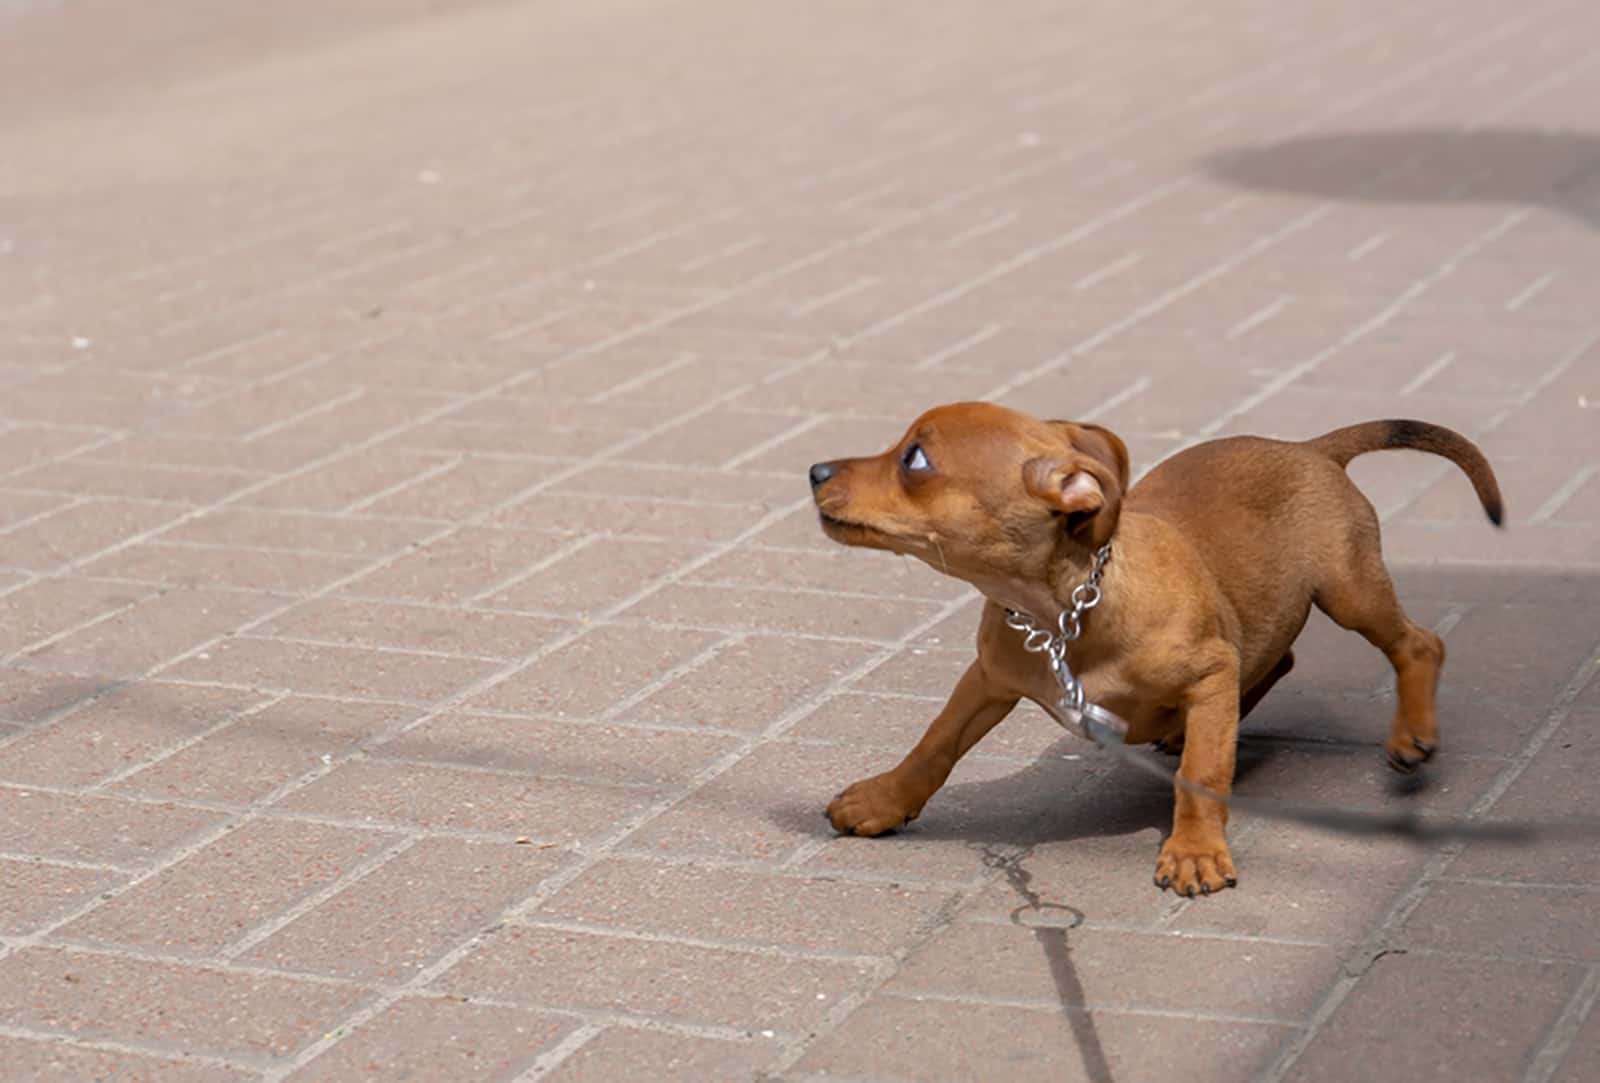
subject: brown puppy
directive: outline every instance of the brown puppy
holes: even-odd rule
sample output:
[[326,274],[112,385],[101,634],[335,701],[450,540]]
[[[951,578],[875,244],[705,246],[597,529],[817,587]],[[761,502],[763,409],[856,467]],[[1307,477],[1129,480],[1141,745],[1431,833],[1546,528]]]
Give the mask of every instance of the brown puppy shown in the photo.
[[[1122,440],[1101,426],[1041,420],[990,403],[939,406],[919,418],[899,442],[881,455],[816,464],[809,473],[824,532],[839,542],[911,555],[975,586],[987,597],[977,636],[978,656],[915,748],[894,769],[852,784],[828,806],[829,819],[840,832],[877,836],[915,818],[958,761],[1024,697],[1047,703],[1059,694],[1045,661],[1022,650],[1022,636],[1005,625],[1006,608],[1029,614],[1042,626],[1053,624],[1074,586],[1085,580],[1096,548],[1112,543],[1100,604],[1087,617],[1069,658],[1089,697],[1129,721],[1128,743],[1158,742],[1182,752],[1179,776],[1220,794],[1231,789],[1238,722],[1293,665],[1291,647],[1314,605],[1382,650],[1397,672],[1398,705],[1386,746],[1391,765],[1412,771],[1438,747],[1433,696],[1445,652],[1439,636],[1407,619],[1382,561],[1377,515],[1342,469],[1358,454],[1386,448],[1414,448],[1445,456],[1467,473],[1491,521],[1501,522],[1501,499],[1492,469],[1475,446],[1454,431],[1417,421],[1376,421],[1344,428],[1300,444],[1252,437],[1219,438],[1166,459],[1128,492],[1129,458]],[[1178,787],[1173,829],[1158,855],[1155,883],[1188,896],[1236,883],[1226,839],[1227,805]]]

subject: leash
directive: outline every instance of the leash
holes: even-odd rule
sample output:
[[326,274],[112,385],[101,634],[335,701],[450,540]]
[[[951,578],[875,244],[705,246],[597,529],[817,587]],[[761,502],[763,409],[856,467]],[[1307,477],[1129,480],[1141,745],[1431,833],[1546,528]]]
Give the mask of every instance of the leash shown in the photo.
[[1083,618],[1102,600],[1101,578],[1113,552],[1109,542],[1096,550],[1088,577],[1073,590],[1053,629],[1039,626],[1029,614],[1006,609],[1006,626],[1023,634],[1024,651],[1045,655],[1061,693],[1052,701],[1040,704],[1062,728],[1142,771],[1198,796],[1269,817],[1356,835],[1394,835],[1417,839],[1474,838],[1511,842],[1528,840],[1537,833],[1530,824],[1490,824],[1458,817],[1422,817],[1411,810],[1390,815],[1336,807],[1301,804],[1275,799],[1222,793],[1182,777],[1178,772],[1155,762],[1126,743],[1128,723],[1112,711],[1089,700],[1081,682],[1070,669],[1069,646],[1081,636]]

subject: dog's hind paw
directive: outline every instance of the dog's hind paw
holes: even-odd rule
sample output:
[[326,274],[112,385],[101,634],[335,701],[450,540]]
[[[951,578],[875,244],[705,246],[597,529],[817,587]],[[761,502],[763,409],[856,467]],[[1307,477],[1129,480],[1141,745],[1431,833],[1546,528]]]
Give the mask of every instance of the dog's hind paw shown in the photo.
[[1399,740],[1392,738],[1386,744],[1386,759],[1391,768],[1403,774],[1412,774],[1423,764],[1430,760],[1437,748],[1437,744],[1413,738]]

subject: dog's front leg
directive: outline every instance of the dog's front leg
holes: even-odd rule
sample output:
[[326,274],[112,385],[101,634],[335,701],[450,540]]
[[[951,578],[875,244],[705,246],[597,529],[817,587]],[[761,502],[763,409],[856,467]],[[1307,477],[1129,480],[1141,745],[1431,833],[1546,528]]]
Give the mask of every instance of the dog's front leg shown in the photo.
[[895,829],[918,816],[926,801],[944,784],[956,762],[1013,709],[1019,698],[994,691],[976,660],[962,677],[948,701],[917,744],[895,768],[852,784],[831,802],[826,812],[834,828],[843,833],[870,837]]
[[[1215,667],[1189,686],[1185,699],[1185,739],[1178,777],[1226,796],[1233,780],[1240,707],[1239,668],[1236,654],[1230,648],[1214,649]],[[1160,850],[1155,877],[1156,885],[1181,895],[1208,894],[1236,883],[1235,871],[1225,837],[1228,809],[1224,802],[1197,794],[1181,786],[1175,787],[1176,802],[1173,831]]]

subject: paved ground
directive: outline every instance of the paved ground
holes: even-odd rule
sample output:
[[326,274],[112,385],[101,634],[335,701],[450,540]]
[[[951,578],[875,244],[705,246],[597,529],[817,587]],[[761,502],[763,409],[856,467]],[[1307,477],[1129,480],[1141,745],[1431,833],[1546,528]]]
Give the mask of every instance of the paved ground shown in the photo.
[[833,839],[819,813],[832,792],[903,753],[966,659],[975,598],[917,565],[828,547],[816,532],[801,471],[814,458],[879,449],[924,404],[975,395],[1113,425],[1143,464],[1221,431],[1308,435],[1350,420],[1401,413],[1452,423],[1482,440],[1507,488],[1511,529],[1490,530],[1459,475],[1421,455],[1361,461],[1409,607],[1448,636],[1443,753],[1421,792],[1398,794],[1381,762],[1386,667],[1365,644],[1315,623],[1299,669],[1251,720],[1240,789],[1365,808],[1551,821],[1596,814],[1600,573],[1600,7],[1571,1],[950,3],[294,0],[273,6],[179,0],[131,20],[123,3],[0,5],[0,1062],[6,1079],[1289,1079],[1591,1080],[1600,1076],[1600,923],[1593,838],[1549,834],[1521,846],[1345,837],[1239,816],[1237,891],[1179,902],[1149,884],[1171,797],[1074,746],[1030,709],[992,735],[911,831],[883,841]]

